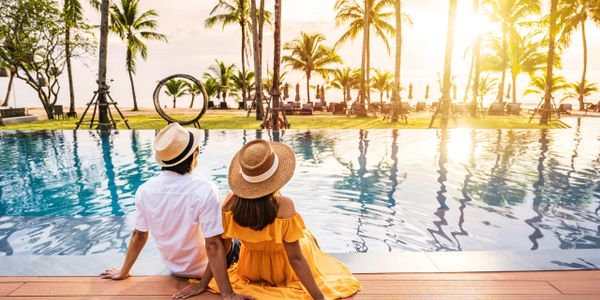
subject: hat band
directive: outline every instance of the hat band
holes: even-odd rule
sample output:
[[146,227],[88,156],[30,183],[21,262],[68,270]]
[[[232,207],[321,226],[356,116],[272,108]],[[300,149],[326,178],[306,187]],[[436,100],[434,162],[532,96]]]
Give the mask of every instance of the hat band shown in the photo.
[[171,160],[167,161],[162,160],[164,164],[169,165],[175,164],[183,160],[190,151],[192,148],[194,144],[194,137],[192,133],[190,131],[189,134],[189,139],[188,144],[181,154],[180,154],[175,158]]
[[247,182],[252,183],[258,183],[263,182],[267,180],[273,176],[277,170],[278,169],[279,161],[277,154],[274,154],[274,161],[270,169],[268,170],[264,173],[257,176],[250,176],[243,173],[243,171],[240,171],[242,176]]

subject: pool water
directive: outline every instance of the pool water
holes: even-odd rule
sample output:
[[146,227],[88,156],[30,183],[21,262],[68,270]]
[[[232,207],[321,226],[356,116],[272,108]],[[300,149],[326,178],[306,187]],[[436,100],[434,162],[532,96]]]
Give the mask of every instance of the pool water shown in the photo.
[[[556,130],[474,130],[468,129],[442,130],[335,130],[287,131],[279,138],[294,149],[298,161],[295,177],[282,192],[293,198],[299,211],[325,251],[338,253],[363,252],[513,250],[568,249],[600,249],[600,119],[567,119],[572,129]],[[135,192],[138,186],[161,171],[153,161],[152,142],[156,131],[125,131],[109,134],[92,131],[42,131],[28,132],[0,131],[0,255],[78,255],[125,252],[133,225]],[[229,190],[226,179],[228,163],[238,149],[253,138],[274,139],[267,131],[204,131],[197,175],[215,182],[225,195]]]

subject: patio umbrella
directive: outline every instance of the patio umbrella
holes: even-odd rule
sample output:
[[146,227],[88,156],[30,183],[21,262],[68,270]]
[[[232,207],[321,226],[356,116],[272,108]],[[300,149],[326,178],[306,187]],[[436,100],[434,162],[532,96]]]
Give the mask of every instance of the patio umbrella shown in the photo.
[[413,85],[414,84],[410,83],[409,88],[409,92],[408,99],[411,100],[413,99]]
[[386,97],[389,101],[390,95],[390,90],[389,86],[386,90]]
[[284,88],[284,100],[287,100],[289,97],[289,85],[286,81]]
[[510,83],[508,84],[507,97],[506,95],[507,100],[510,100],[511,98],[511,91],[512,87]]
[[426,87],[425,98],[426,100],[429,99],[429,94],[430,86],[428,83]]
[[321,86],[321,101],[324,106],[326,102],[326,101],[325,98],[326,100],[325,95],[325,91],[324,86]]
[[296,102],[300,102],[300,87],[299,83],[296,84],[295,93],[296,91],[295,100]]
[[317,85],[316,90],[316,99],[320,99],[321,98],[320,91],[320,87],[321,86]]

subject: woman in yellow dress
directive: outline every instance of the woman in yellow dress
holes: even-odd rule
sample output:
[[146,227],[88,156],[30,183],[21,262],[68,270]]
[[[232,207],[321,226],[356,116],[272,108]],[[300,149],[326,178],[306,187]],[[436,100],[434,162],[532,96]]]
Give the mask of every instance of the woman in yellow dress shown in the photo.
[[[350,297],[360,290],[361,285],[345,265],[336,259],[322,252],[312,234],[305,226],[303,219],[295,210],[293,201],[277,192],[292,178],[295,167],[295,156],[291,148],[281,143],[258,140],[246,144],[232,160],[229,170],[228,178],[232,193],[226,197],[223,206],[224,243],[226,248],[230,247],[232,239],[240,240],[242,244],[238,263],[229,269],[229,276],[233,290],[237,294],[247,295],[257,299],[338,299]],[[185,298],[200,294],[205,291],[218,292],[218,288],[214,280],[210,282],[212,275],[209,268],[200,283],[188,286],[174,297]]]

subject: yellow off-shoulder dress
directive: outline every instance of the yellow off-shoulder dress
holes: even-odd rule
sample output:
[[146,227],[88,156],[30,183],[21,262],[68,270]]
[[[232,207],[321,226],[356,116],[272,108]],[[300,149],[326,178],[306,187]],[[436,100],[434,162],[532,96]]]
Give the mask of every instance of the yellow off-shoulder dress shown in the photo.
[[[299,241],[302,252],[307,260],[317,284],[327,299],[338,299],[350,297],[360,290],[361,284],[344,264],[332,257],[322,252],[311,232],[306,228],[302,217],[298,214],[291,218],[283,219],[278,218],[271,224],[259,232],[239,225],[233,220],[232,212],[224,212],[223,216],[224,232],[223,237],[227,239],[238,239],[242,242],[239,261],[228,270],[231,283],[235,293],[247,295],[259,300],[266,299],[312,299],[300,281],[288,261],[283,243]],[[213,278],[209,286],[212,292],[218,292],[218,288]]]

